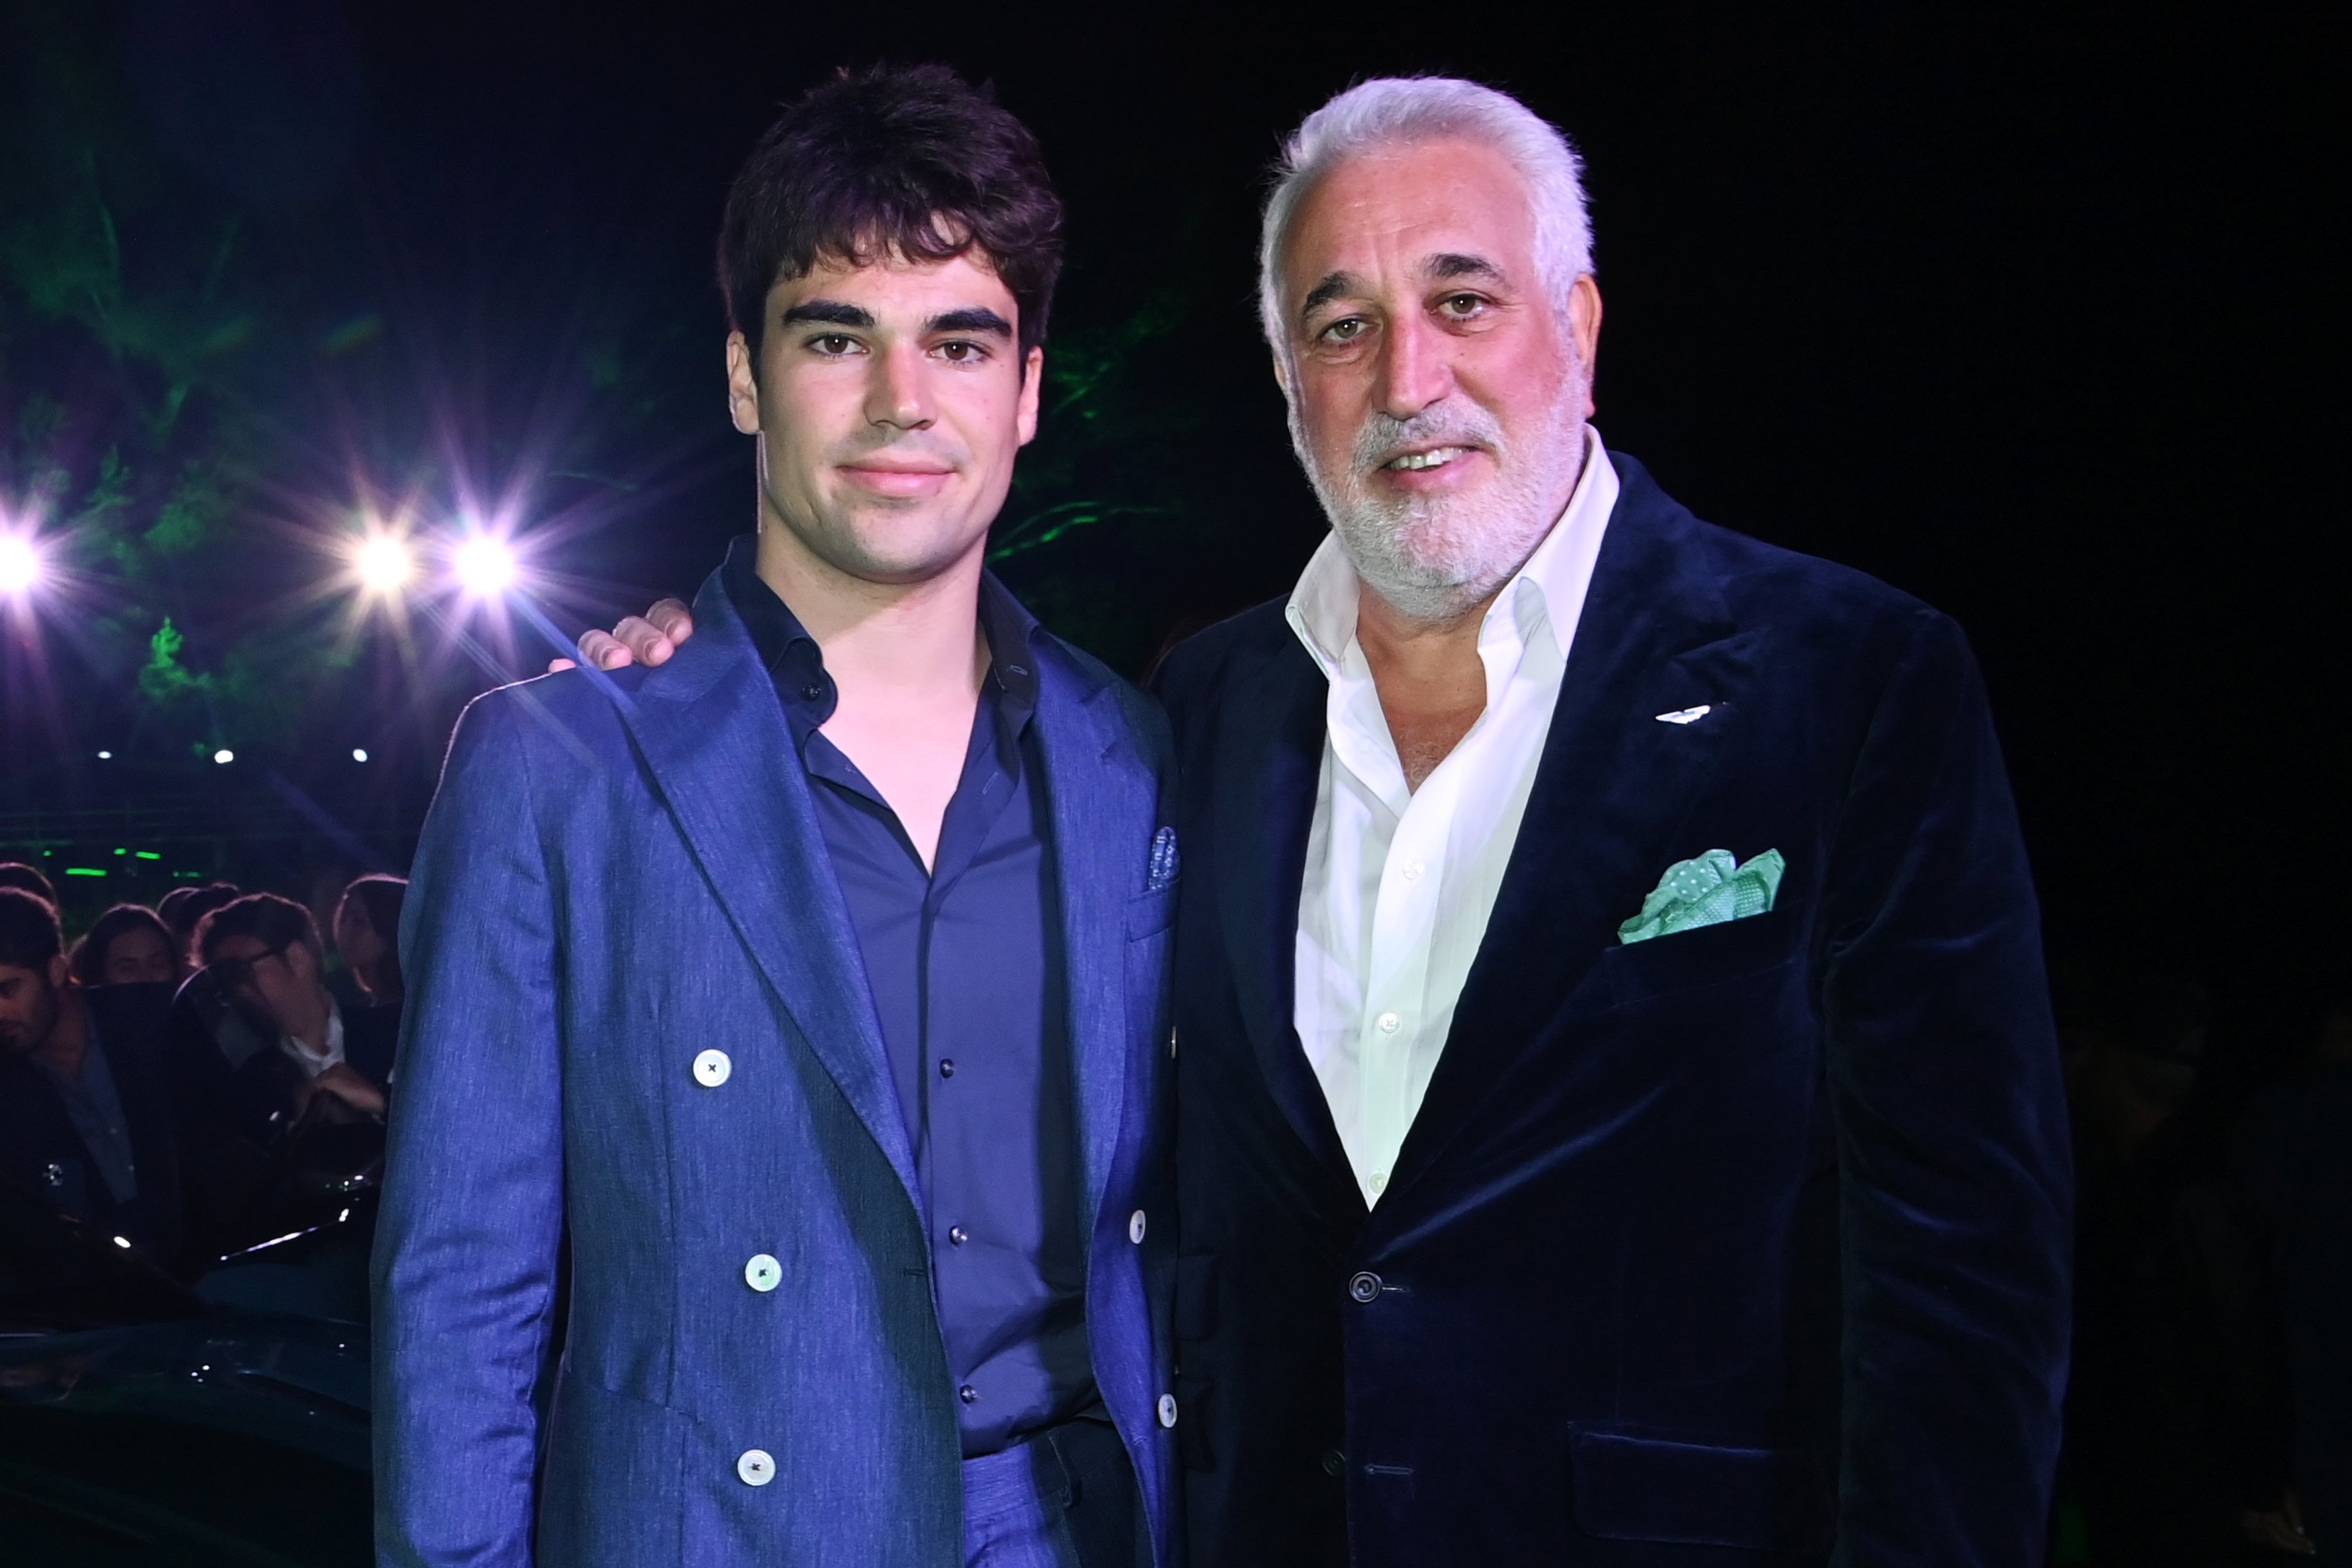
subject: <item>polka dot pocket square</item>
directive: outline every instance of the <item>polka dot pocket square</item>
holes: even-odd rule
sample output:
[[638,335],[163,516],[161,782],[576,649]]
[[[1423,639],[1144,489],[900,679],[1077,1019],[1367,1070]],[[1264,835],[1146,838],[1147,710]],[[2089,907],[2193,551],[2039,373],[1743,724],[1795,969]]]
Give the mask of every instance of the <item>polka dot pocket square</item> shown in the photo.
[[1728,850],[1717,848],[1670,866],[1635,915],[1619,926],[1620,942],[1628,944],[1710,925],[1757,916],[1771,910],[1784,870],[1783,859],[1778,849],[1768,849],[1741,865]]

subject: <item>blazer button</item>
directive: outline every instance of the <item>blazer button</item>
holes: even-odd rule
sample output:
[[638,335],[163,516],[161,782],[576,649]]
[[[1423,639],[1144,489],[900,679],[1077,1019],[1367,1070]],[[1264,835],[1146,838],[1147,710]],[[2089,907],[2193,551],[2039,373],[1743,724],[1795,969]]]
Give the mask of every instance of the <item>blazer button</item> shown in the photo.
[[731,1062],[727,1053],[715,1049],[705,1049],[693,1059],[692,1071],[697,1081],[706,1088],[715,1088],[724,1084],[731,1075]]
[[1139,1209],[1131,1215],[1129,1228],[1129,1239],[1132,1244],[1140,1245],[1145,1237],[1147,1226],[1145,1211]]
[[754,1256],[746,1262],[743,1271],[745,1281],[753,1290],[762,1293],[772,1291],[781,1281],[781,1265],[773,1256],[762,1253]]
[[1336,1448],[1325,1451],[1321,1458],[1321,1466],[1326,1474],[1335,1479],[1343,1475],[1346,1468],[1346,1460],[1343,1453]]
[[1352,1300],[1360,1304],[1369,1304],[1377,1300],[1382,1289],[1382,1282],[1379,1275],[1367,1271],[1356,1273],[1349,1281],[1348,1289]]
[[775,1468],[773,1458],[767,1451],[755,1448],[745,1451],[740,1456],[736,1465],[738,1477],[744,1484],[754,1487],[763,1487],[774,1479]]
[[1176,1425],[1178,1415],[1177,1402],[1172,1394],[1162,1394],[1158,1402],[1157,1408],[1158,1420],[1163,1428],[1171,1428]]

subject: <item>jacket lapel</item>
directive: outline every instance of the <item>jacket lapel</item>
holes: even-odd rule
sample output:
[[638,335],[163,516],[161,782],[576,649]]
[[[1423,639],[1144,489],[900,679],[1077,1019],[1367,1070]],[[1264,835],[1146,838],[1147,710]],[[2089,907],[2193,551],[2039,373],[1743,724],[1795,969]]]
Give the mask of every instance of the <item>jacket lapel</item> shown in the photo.
[[[1477,1124],[1484,1098],[1507,1059],[1537,1037],[1582,981],[1665,868],[1670,847],[1735,728],[1767,632],[1737,626],[1711,575],[1697,524],[1629,459],[1615,456],[1625,483],[1597,564],[1520,829],[1480,950],[1464,986],[1445,1048],[1402,1152],[1388,1209],[1465,1128]],[[1662,723],[1655,716],[1706,703],[1713,710],[1699,723]]]
[[1229,741],[1216,749],[1213,835],[1220,916],[1239,1005],[1267,1087],[1295,1131],[1321,1163],[1343,1175],[1349,1170],[1328,1103],[1298,1042],[1294,1022],[1296,935],[1303,877],[1325,741],[1328,683],[1286,626],[1255,669],[1239,670],[1223,697],[1219,721]]
[[898,1173],[919,1214],[925,1212],[911,1148],[850,920],[787,725],[746,631],[714,573],[693,605],[698,634],[617,705],[646,766],[713,890],[788,1014]]
[[1143,889],[1149,840],[1137,835],[1139,792],[1149,802],[1154,792],[1119,724],[1113,689],[1060,658],[1039,634],[1032,648],[1038,668],[1037,729],[1055,839],[1053,846],[1068,998],[1068,1037],[1085,1176],[1086,1234],[1091,1238],[1110,1177],[1121,1128],[1130,1045],[1126,1002],[1126,902]]

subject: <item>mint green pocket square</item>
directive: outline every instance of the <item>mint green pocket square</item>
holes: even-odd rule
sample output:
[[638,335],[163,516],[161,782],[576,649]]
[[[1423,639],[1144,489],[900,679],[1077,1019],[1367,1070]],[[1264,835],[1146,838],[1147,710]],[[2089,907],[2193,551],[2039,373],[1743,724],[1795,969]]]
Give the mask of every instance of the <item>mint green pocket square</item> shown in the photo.
[[1786,867],[1778,849],[1769,849],[1740,865],[1729,851],[1717,848],[1670,866],[1654,889],[1645,897],[1640,913],[1620,924],[1620,942],[1629,944],[1656,937],[1762,914],[1771,910]]

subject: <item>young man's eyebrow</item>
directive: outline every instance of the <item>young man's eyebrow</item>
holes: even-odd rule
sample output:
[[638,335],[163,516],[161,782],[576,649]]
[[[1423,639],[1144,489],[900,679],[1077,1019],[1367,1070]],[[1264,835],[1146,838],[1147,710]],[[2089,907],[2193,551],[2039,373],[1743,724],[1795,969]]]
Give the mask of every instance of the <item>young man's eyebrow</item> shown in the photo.
[[1320,307],[1356,289],[1359,284],[1352,275],[1344,271],[1334,271],[1324,278],[1305,296],[1297,311],[1302,318],[1312,313]]
[[964,307],[932,316],[925,323],[926,332],[957,332],[988,334],[1009,339],[1013,336],[1013,328],[1007,321],[996,312],[984,307]]
[[825,324],[871,331],[877,324],[876,317],[864,308],[845,302],[820,299],[804,300],[787,309],[781,317],[781,324],[810,323]]
[[1472,277],[1483,278],[1498,283],[1505,280],[1505,274],[1499,266],[1482,257],[1459,253],[1438,253],[1428,259],[1423,268],[1424,275],[1433,281],[1444,281]]

